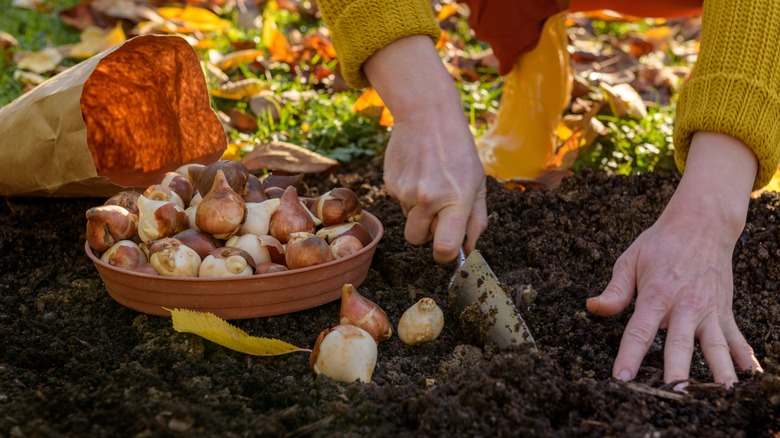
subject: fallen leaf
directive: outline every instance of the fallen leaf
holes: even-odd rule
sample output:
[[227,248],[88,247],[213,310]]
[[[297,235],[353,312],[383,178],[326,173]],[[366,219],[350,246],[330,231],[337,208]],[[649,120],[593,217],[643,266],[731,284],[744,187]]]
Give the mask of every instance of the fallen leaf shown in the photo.
[[330,173],[338,167],[339,162],[302,147],[286,142],[271,142],[258,145],[243,157],[242,162],[251,172],[264,169],[294,173]]
[[637,120],[647,117],[647,110],[641,97],[631,85],[627,84],[620,84],[612,86],[602,82],[600,87],[614,115],[619,118],[627,116]]
[[231,23],[227,20],[222,19],[212,11],[203,8],[187,6],[183,8],[177,7],[162,7],[157,9],[157,14],[166,19],[179,23],[182,26],[176,31],[184,33],[192,32],[196,30],[205,32],[214,31],[223,31],[231,27]]
[[216,97],[233,100],[242,100],[256,95],[268,87],[258,79],[254,78],[248,78],[241,80],[228,82],[219,86],[218,88],[211,89],[211,95]]
[[11,6],[14,7],[28,9],[38,11],[46,11],[46,0],[13,0]]
[[2,61],[4,65],[10,64],[13,60],[13,55],[14,49],[18,47],[19,45],[18,41],[10,34],[6,32],[0,31],[0,53],[3,56],[0,56],[0,61]]
[[267,11],[264,17],[264,21],[262,33],[262,42],[269,50],[272,59],[283,62],[290,62],[294,59],[290,49],[289,44],[285,36],[279,31],[277,26],[270,14]]
[[218,60],[214,61],[214,65],[223,71],[238,67],[242,64],[251,63],[262,57],[264,51],[253,49],[244,50],[231,53],[222,57]]
[[39,74],[27,71],[21,70],[15,70],[13,76],[14,80],[24,85],[24,86],[33,87],[43,83],[46,79],[45,77]]
[[170,309],[174,331],[192,333],[227,348],[243,353],[258,356],[274,356],[297,352],[309,352],[307,350],[276,339],[250,336],[242,330],[211,313],[188,310]]
[[227,108],[223,111],[229,116],[228,124],[239,131],[246,132],[253,132],[257,130],[258,126],[257,119],[235,108]]
[[17,66],[21,69],[40,74],[46,73],[54,70],[64,58],[56,48],[50,47],[37,52],[26,52],[20,53],[17,59]]
[[455,3],[448,4],[442,5],[437,15],[437,20],[442,21],[456,14],[458,10],[458,5]]
[[71,47],[69,56],[74,58],[81,59],[85,59],[102,52],[112,47],[125,41],[126,37],[120,22],[113,29],[108,31],[97,27],[90,27],[84,30],[81,34],[81,41]]

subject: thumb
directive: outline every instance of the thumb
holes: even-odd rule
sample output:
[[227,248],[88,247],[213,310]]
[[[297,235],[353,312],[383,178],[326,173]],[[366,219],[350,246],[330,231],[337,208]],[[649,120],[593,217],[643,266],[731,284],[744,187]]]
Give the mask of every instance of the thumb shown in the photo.
[[598,296],[590,298],[586,301],[586,305],[589,312],[602,316],[610,316],[618,314],[629,305],[634,294],[636,282],[635,260],[625,252],[616,262],[613,268],[613,274],[610,282],[602,293]]

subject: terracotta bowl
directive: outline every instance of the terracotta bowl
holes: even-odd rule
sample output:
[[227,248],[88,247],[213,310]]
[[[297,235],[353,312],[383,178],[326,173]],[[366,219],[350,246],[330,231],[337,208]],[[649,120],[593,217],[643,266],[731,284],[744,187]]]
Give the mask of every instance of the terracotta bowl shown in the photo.
[[213,313],[225,319],[240,319],[279,315],[312,308],[340,298],[342,286],[347,282],[357,286],[365,280],[378,244],[384,232],[381,222],[370,213],[364,212],[361,223],[369,232],[373,238],[371,243],[355,254],[330,262],[312,267],[277,273],[231,279],[193,278],[177,278],[149,275],[116,268],[100,260],[86,242],[85,251],[97,269],[110,296],[121,305],[145,313],[168,317],[170,313],[167,309],[188,309]]

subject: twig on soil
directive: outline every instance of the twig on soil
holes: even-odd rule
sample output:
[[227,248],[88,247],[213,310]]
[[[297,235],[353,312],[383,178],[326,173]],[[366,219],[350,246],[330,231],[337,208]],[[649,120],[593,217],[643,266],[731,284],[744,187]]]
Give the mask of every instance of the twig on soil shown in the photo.
[[645,394],[652,395],[658,397],[676,401],[682,401],[689,397],[687,395],[664,390],[659,389],[636,383],[629,382],[625,384],[627,388]]

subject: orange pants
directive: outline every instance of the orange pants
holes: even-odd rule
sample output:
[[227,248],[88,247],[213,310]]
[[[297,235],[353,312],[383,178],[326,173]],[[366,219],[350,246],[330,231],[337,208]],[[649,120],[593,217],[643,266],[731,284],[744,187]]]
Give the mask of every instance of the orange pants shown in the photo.
[[630,15],[646,17],[663,17],[667,18],[699,15],[702,10],[703,0],[647,0],[643,2],[634,0],[460,0],[468,5],[471,11],[469,22],[477,37],[491,46],[498,60],[501,74],[508,74],[518,57],[534,48],[538,42],[543,25],[547,18],[566,8],[567,3],[571,12],[576,12],[607,9]]

